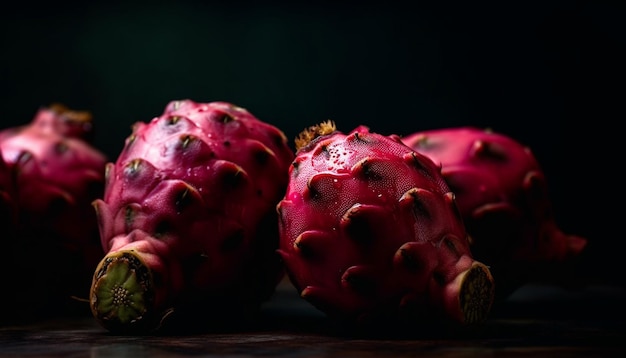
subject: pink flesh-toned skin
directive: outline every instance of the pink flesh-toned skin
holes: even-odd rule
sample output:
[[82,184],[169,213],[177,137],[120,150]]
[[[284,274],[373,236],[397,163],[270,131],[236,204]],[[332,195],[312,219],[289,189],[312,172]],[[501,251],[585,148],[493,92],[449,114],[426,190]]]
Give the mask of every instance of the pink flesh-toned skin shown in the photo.
[[503,134],[472,127],[457,127],[417,132],[402,138],[403,142],[442,166],[442,173],[456,196],[458,206],[474,243],[471,248],[476,258],[491,266],[496,280],[503,283],[512,283],[500,293],[508,294],[531,277],[523,277],[531,271],[529,264],[564,263],[579,256],[588,242],[584,237],[564,234],[555,222],[543,173],[536,159],[529,148]]
[[[244,109],[225,102],[199,103],[186,100],[170,102],[162,115],[147,123],[137,123],[116,163],[108,164],[106,189],[103,199],[94,202],[100,221],[102,245],[109,257],[119,251],[135,250],[152,273],[168,277],[156,291],[155,312],[167,309],[182,295],[208,298],[206,306],[210,306],[210,297],[223,297],[234,303],[240,301],[258,303],[267,299],[283,274],[275,250],[278,239],[275,207],[287,184],[287,169],[294,155],[281,131],[259,120]],[[242,241],[232,249],[225,249],[228,240],[238,236]],[[185,207],[176,207],[179,193],[187,191]],[[139,158],[137,170],[131,175],[128,165]],[[156,234],[163,222],[168,222],[168,229],[160,236]],[[235,119],[225,124],[221,121],[226,114]],[[133,221],[127,222],[128,208],[132,209]],[[166,124],[173,118],[179,118],[175,125]],[[187,141],[188,136],[195,136],[198,140]],[[186,142],[186,150],[179,147]]]
[[[318,138],[306,147],[299,150],[290,171],[290,183],[284,199],[279,204],[281,239],[279,251],[285,262],[290,279],[302,296],[328,315],[342,319],[366,321],[369,317],[392,315],[402,310],[446,316],[462,323],[464,318],[459,306],[459,283],[454,281],[475,263],[470,254],[465,230],[454,205],[454,201],[436,166],[426,158],[415,153],[424,171],[418,169],[411,149],[403,145],[396,136],[385,137],[371,132],[365,127],[359,127],[347,135],[338,132]],[[357,163],[367,158],[370,163],[370,170],[380,175],[379,180],[360,180],[364,174]],[[366,281],[370,291],[363,293],[349,284],[350,278]],[[411,257],[420,269],[414,270],[408,269],[404,257]],[[425,206],[424,212],[414,211],[416,198]],[[353,215],[349,220],[346,216],[349,210]],[[415,197],[409,194],[415,188]],[[435,276],[441,277],[439,283]]]

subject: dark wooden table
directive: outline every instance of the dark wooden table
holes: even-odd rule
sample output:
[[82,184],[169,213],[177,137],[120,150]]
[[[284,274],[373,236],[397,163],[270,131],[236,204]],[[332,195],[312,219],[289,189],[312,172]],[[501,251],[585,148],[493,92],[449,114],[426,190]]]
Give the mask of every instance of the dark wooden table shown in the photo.
[[280,285],[273,299],[264,306],[260,321],[253,325],[198,333],[169,335],[133,336],[115,336],[103,329],[90,317],[77,317],[69,319],[55,319],[0,327],[0,357],[187,357],[191,356],[218,357],[409,357],[491,356],[602,357],[622,357],[626,352],[626,291],[623,287],[591,286],[572,291],[552,286],[528,285],[517,291],[483,324],[472,329],[420,331],[412,332],[410,328],[384,327],[378,332],[350,332],[334,324],[318,311],[298,297],[291,286],[285,283]]

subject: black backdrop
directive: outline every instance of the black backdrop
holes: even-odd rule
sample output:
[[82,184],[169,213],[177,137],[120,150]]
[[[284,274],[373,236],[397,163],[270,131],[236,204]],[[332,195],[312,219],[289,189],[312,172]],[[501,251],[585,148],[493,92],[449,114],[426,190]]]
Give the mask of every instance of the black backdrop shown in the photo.
[[182,0],[167,2],[59,2],[47,5],[23,1],[1,11],[2,51],[0,58],[2,128],[28,122],[40,106],[55,102],[92,112],[96,122],[96,143],[113,161],[135,121],[147,121],[159,114],[170,100],[187,98],[199,101],[227,100],[246,108],[261,119],[280,127],[291,140],[304,127],[331,118],[345,131],[363,123],[375,132],[405,134],[422,129],[464,125],[487,126],[509,135],[530,146],[546,172],[558,221],[566,232],[582,234],[607,247],[600,261],[617,270],[621,256],[617,248],[623,241],[623,201],[620,133],[624,112],[623,51],[625,46],[623,2],[544,1],[540,2],[415,2],[401,5],[367,2],[227,2]]

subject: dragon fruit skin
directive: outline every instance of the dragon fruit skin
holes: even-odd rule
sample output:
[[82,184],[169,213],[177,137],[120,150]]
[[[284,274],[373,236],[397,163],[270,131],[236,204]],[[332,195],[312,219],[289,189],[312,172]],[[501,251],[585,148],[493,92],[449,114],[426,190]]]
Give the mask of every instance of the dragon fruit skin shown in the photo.
[[404,143],[427,156],[442,167],[442,174],[456,196],[459,209],[473,241],[471,249],[475,257],[491,267],[493,275],[499,284],[498,297],[506,298],[516,289],[533,280],[545,280],[554,269],[561,276],[568,263],[575,261],[584,250],[588,239],[579,236],[565,234],[556,223],[548,193],[546,178],[531,149],[510,137],[492,130],[473,127],[454,127],[416,132],[402,138]]
[[[494,282],[488,268],[472,258],[466,233],[453,197],[435,165],[426,157],[405,146],[396,135],[386,136],[370,132],[368,127],[360,126],[347,134],[335,130],[334,123],[326,122],[309,131],[320,131],[319,136],[302,133],[296,144],[296,157],[290,168],[290,182],[284,198],[277,207],[279,213],[280,245],[279,250],[291,282],[302,297],[329,317],[345,322],[367,325],[382,320],[408,320],[413,323],[432,319],[471,325],[483,321],[488,315],[494,295]],[[314,139],[305,145],[307,136]]]
[[103,193],[106,156],[89,142],[92,118],[88,112],[71,111],[60,105],[40,108],[31,122],[20,126],[3,129],[0,133],[0,150],[14,181],[14,197],[17,222],[14,242],[10,249],[15,283],[12,290],[13,308],[12,313],[22,318],[38,318],[44,315],[54,315],[81,313],[86,305],[78,305],[73,296],[84,298],[88,296],[92,271],[103,254],[100,244],[97,220],[90,202]]
[[168,103],[163,114],[146,123],[137,122],[116,162],[107,165],[107,181],[104,197],[93,202],[100,221],[101,241],[106,254],[94,273],[90,301],[93,315],[102,326],[112,332],[134,334],[163,329],[163,320],[166,316],[170,325],[192,319],[253,313],[269,298],[284,275],[282,264],[277,254],[278,236],[276,205],[284,193],[288,178],[287,170],[294,156],[282,131],[258,119],[245,109],[227,102],[200,103],[187,99]]
[[0,138],[12,137],[23,130],[28,129],[33,132],[50,133],[66,138],[74,138],[83,140],[87,143],[92,144],[94,139],[94,123],[92,114],[87,111],[74,110],[60,103],[52,103],[50,106],[39,108],[32,122],[23,125],[5,129],[0,134]]

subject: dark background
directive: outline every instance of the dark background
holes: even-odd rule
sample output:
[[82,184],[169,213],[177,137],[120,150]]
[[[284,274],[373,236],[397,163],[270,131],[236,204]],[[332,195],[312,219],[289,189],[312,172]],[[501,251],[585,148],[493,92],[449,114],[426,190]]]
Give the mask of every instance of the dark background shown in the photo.
[[367,2],[245,2],[179,0],[168,2],[61,2],[45,4],[22,1],[1,9],[0,26],[2,37],[0,63],[2,128],[29,122],[39,107],[55,102],[92,112],[96,123],[96,143],[113,161],[135,121],[148,121],[159,114],[170,100],[188,98],[200,102],[226,100],[246,108],[261,119],[277,126],[292,140],[302,128],[332,118],[344,132],[362,123],[377,133],[404,135],[422,129],[468,125],[490,127],[530,146],[546,172],[558,221],[564,231],[589,237],[603,249],[597,261],[610,271],[622,271],[620,248],[624,240],[622,151],[620,133],[624,116],[624,2],[543,1],[539,2],[411,2],[401,5]]

